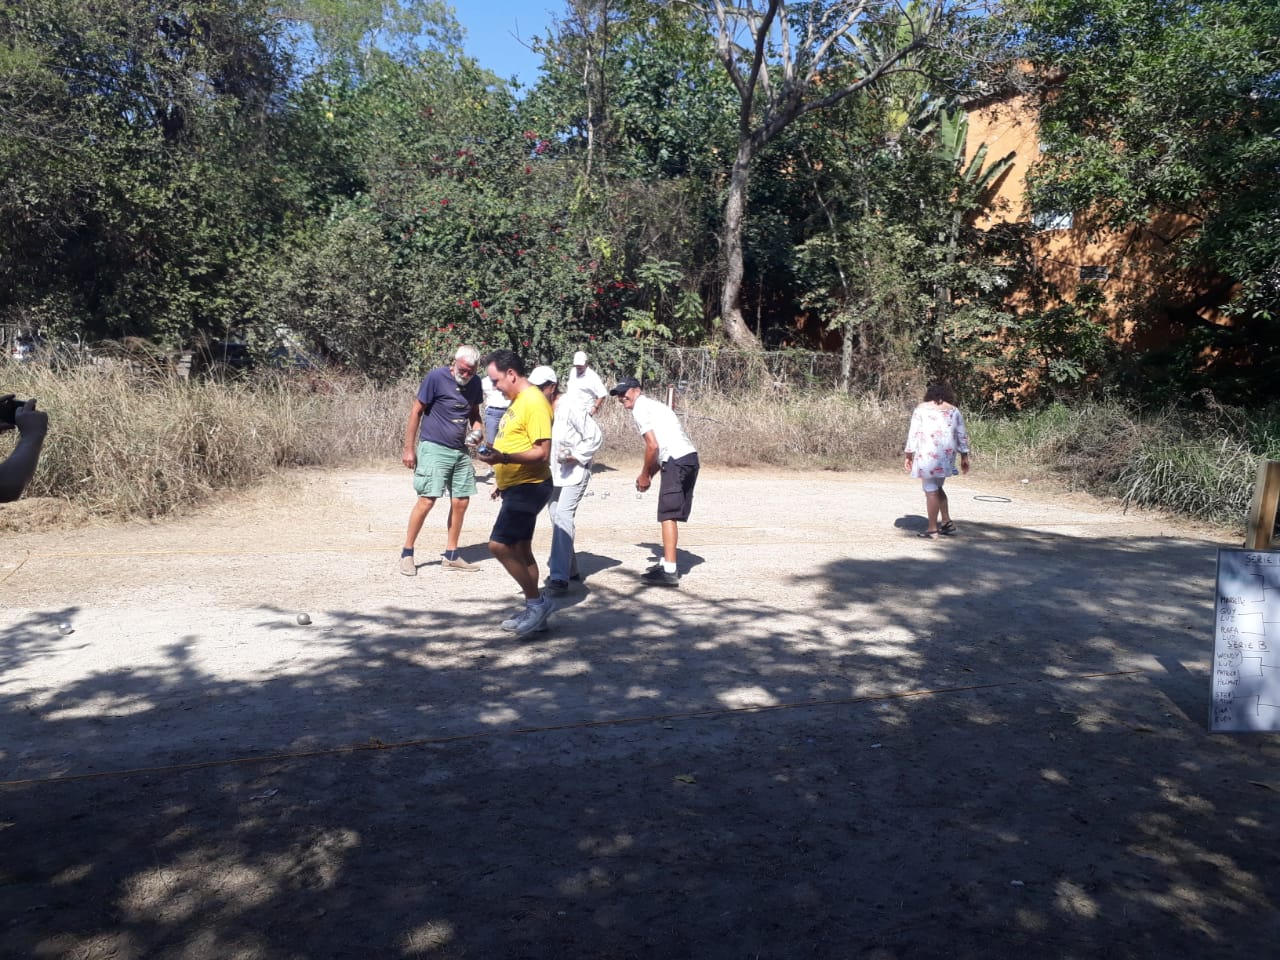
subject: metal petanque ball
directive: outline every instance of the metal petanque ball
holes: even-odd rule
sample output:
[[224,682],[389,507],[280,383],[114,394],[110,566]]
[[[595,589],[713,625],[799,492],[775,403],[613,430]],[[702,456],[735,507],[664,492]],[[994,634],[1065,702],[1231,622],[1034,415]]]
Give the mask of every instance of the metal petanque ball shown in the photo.
[[297,623],[300,625],[307,625],[311,624],[311,619],[307,613],[299,613],[296,618]]
[[58,624],[58,629],[60,634],[65,636],[74,633],[74,626],[69,622],[64,621]]

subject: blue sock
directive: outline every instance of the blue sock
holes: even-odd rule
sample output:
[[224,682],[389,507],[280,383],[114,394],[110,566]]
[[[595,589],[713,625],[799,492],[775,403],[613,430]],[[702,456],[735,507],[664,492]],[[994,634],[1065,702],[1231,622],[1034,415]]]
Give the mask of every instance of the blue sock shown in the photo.
[[447,560],[453,561],[458,559],[458,549],[454,549],[452,550],[446,550],[443,555]]
[[401,557],[410,557],[414,556],[414,548],[410,547],[411,548],[402,548]]

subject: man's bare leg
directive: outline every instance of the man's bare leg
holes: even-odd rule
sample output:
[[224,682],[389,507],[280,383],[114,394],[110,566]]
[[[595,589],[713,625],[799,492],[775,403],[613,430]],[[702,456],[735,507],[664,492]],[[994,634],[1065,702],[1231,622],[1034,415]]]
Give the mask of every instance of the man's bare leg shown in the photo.
[[414,547],[423,525],[435,502],[435,498],[420,497],[416,501],[410,515],[406,537],[400,560],[400,572],[408,576],[416,576],[417,568],[414,558]]
[[663,520],[661,524],[661,529],[664,561],[673,565],[677,562],[678,527],[678,522],[674,520]]
[[495,541],[490,541],[489,546],[490,552],[503,566],[522,590],[526,600],[537,600],[540,596],[538,581],[538,567],[532,551],[531,541],[522,541],[516,544],[505,544]]
[[435,504],[435,498],[419,497],[415,503],[410,515],[404,548],[408,550],[412,550],[426,518]]
[[458,548],[464,516],[469,506],[470,498],[454,498],[451,502],[451,507],[447,537],[446,550],[452,551]]

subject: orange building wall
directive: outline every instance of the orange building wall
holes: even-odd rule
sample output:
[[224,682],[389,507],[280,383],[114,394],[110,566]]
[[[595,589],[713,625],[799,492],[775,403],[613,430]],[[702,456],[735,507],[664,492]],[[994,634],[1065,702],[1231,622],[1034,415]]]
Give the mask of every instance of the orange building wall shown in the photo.
[[[1075,212],[1072,228],[1040,230],[1033,242],[1033,252],[1043,275],[1068,303],[1074,299],[1081,282],[1081,267],[1106,267],[1110,276],[1096,283],[1104,299],[1101,309],[1117,339],[1137,347],[1159,346],[1179,337],[1194,314],[1214,322],[1223,322],[1216,307],[1225,300],[1228,291],[1217,277],[1195,278],[1171,264],[1169,241],[1192,227],[1189,217],[1165,216],[1145,225],[1117,231],[1090,224],[1087,212]],[[1037,102],[1025,95],[970,109],[965,157],[972,157],[981,144],[987,144],[987,163],[1013,152],[1013,164],[996,185],[991,212],[976,221],[980,228],[1003,222],[1031,222],[1033,213],[1027,200],[1027,177],[1040,157]],[[1008,302],[1016,309],[1029,309],[1031,300],[1027,289],[1012,292]]]

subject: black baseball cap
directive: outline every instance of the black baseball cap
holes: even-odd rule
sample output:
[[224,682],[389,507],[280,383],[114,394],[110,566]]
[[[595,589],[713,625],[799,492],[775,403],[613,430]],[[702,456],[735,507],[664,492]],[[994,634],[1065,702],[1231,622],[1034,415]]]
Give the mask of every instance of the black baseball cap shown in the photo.
[[627,377],[619,380],[610,391],[611,396],[621,397],[628,391],[633,388],[641,388],[641,382],[633,377]]

